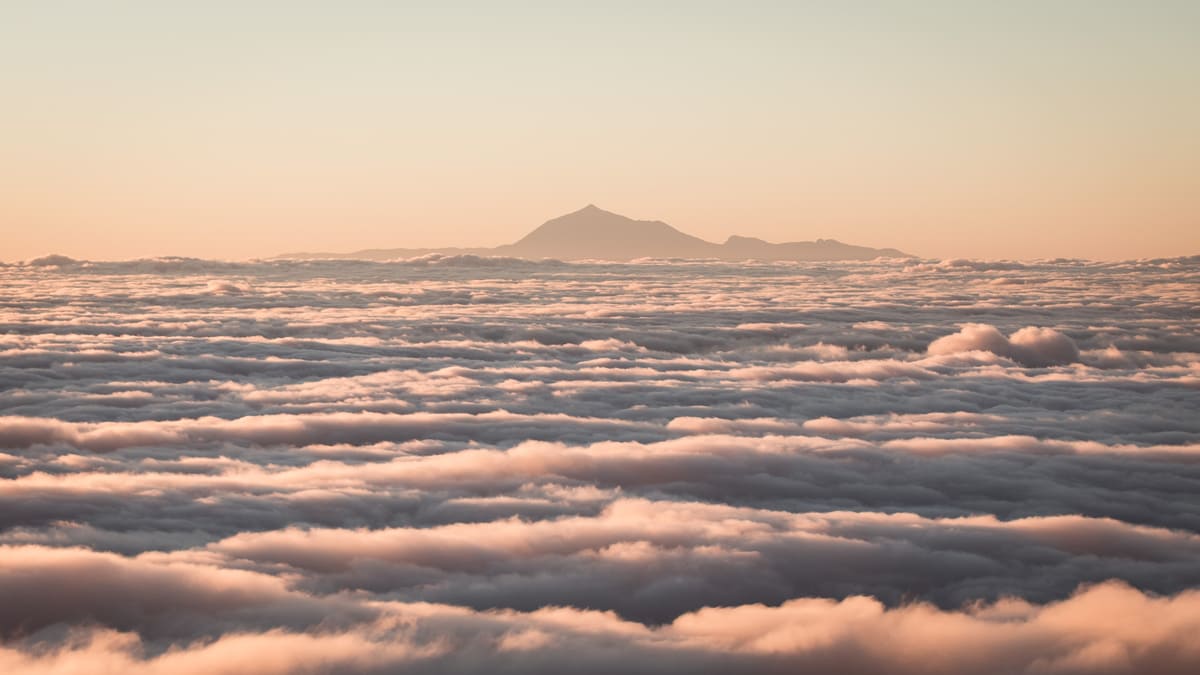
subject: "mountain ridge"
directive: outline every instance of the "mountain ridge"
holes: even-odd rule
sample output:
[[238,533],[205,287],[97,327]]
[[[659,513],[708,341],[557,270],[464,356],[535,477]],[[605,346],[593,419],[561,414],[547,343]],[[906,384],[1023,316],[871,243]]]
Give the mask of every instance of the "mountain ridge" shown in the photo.
[[364,249],[350,253],[293,253],[276,256],[285,259],[340,258],[378,260],[412,257],[430,254],[504,256],[535,259],[550,258],[565,260],[591,259],[625,261],[641,258],[712,258],[726,260],[758,259],[779,261],[868,260],[880,257],[908,258],[913,256],[893,248],[875,248],[846,244],[833,239],[810,241],[774,243],[758,238],[732,235],[719,245],[681,231],[660,220],[636,220],[589,204],[583,208],[547,221],[513,243],[493,247],[473,248],[469,247]]

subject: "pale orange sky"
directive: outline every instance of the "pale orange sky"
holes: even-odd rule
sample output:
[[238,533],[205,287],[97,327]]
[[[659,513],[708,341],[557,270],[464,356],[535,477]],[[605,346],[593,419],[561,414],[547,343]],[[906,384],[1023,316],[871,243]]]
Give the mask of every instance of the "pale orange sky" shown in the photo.
[[548,3],[501,9],[497,3],[462,4],[450,9],[415,9],[384,2],[310,3],[260,2],[164,3],[14,2],[0,7],[0,63],[5,63],[0,115],[0,261],[58,253],[95,260],[167,254],[240,259],[297,250],[507,244],[547,219],[591,203],[632,217],[662,220],[716,242],[734,233],[781,241],[826,237],[940,257],[1139,257],[1200,254],[1200,28],[1200,3],[1035,2],[679,3]]

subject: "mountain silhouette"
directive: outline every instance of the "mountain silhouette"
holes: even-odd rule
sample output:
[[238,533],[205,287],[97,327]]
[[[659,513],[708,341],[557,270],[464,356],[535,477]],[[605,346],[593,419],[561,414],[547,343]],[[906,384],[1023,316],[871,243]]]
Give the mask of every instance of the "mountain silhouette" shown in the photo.
[[497,248],[497,254],[524,257],[578,258],[582,257],[617,260],[624,260],[641,257],[713,257],[718,255],[720,247],[714,244],[682,232],[661,221],[639,221],[589,205],[582,209],[548,221],[515,243]]
[[815,261],[822,260],[868,260],[880,257],[913,257],[893,248],[880,249],[846,244],[830,239],[805,242],[772,243],[756,238],[731,236],[721,245],[685,233],[661,221],[636,220],[589,205],[584,208],[548,221],[514,243],[490,248],[369,249],[346,254],[300,253],[283,255],[279,258],[348,258],[381,260],[413,257],[427,254],[505,256],[534,259],[549,258],[564,260],[590,259],[624,261],[640,258],[695,258]]

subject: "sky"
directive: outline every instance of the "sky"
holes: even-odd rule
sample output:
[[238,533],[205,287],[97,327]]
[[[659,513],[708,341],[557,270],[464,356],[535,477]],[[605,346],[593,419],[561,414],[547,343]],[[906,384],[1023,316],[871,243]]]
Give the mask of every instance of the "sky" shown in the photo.
[[591,203],[634,218],[659,219],[711,241],[738,234],[780,241],[829,238],[934,257],[1019,258],[1052,257],[1127,258],[1200,254],[1200,27],[1200,2],[690,2],[529,3],[273,2],[10,1],[0,6],[0,258],[18,261],[53,253],[98,260],[168,255],[242,259],[299,250],[348,251],[372,247],[477,246],[509,243],[544,221]]

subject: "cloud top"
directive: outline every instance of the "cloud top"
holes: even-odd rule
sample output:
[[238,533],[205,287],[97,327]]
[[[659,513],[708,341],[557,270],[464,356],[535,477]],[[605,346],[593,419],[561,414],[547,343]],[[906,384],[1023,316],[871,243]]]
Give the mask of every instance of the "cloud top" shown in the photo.
[[100,263],[54,259],[0,270],[0,673],[284,673],[509,672],[1192,673],[1200,587],[1200,325],[1196,306],[1200,259],[1137,261],[753,263],[644,261],[614,264],[442,256],[400,261],[221,262],[176,258]]
[[974,351],[983,351],[1009,358],[1023,365],[1031,367],[1044,367],[1070,364],[1080,359],[1079,348],[1071,338],[1052,328],[1029,326],[1019,329],[1006,338],[994,325],[971,323],[963,325],[957,333],[941,337],[930,343],[928,353],[932,355],[943,355]]

